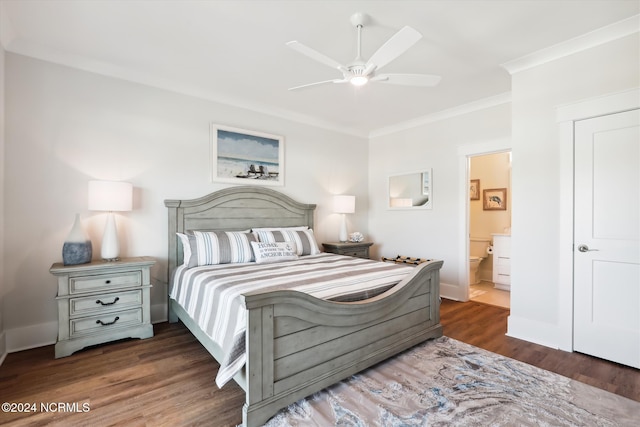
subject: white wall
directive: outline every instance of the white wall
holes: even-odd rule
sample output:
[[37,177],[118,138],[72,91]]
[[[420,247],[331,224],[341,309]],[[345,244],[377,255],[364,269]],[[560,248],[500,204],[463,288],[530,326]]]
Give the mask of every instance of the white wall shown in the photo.
[[[465,278],[460,275],[460,245],[463,238],[460,229],[460,218],[467,215],[464,199],[459,196],[467,187],[466,177],[462,176],[459,168],[461,147],[477,145],[484,146],[489,141],[510,139],[510,104],[506,103],[496,106],[434,122],[392,134],[375,137],[370,140],[369,156],[370,234],[376,245],[373,250],[374,256],[394,257],[400,255],[441,259],[445,261],[441,274],[441,295],[456,299],[463,299],[462,293],[466,291]],[[388,175],[417,171],[429,168],[433,170],[433,210],[391,210],[387,208]]]
[[571,251],[569,246],[560,247],[560,228],[562,223],[572,223],[572,218],[560,217],[560,177],[573,172],[563,170],[556,112],[557,106],[628,89],[640,87],[640,54],[639,37],[637,32],[632,35],[513,74],[512,86],[513,124],[512,179],[513,186],[511,315],[509,319],[509,335],[555,347],[566,348],[571,342],[571,318],[564,315],[571,310],[570,300],[561,305],[561,292],[572,287],[571,279],[561,279],[559,263],[563,251]]
[[4,48],[0,45],[0,190],[0,282],[0,364],[3,361],[6,354],[6,344],[4,322],[5,311],[4,306],[5,285],[4,274],[4,182],[5,156],[4,157],[5,146],[5,52]]
[[5,247],[12,248],[4,254],[5,271],[3,276],[5,300],[4,321],[10,351],[54,342],[57,330],[56,280],[47,272],[52,263],[60,261],[62,245],[77,212],[81,213],[85,228],[92,238],[95,258],[99,258],[99,247],[105,215],[87,211],[87,182],[92,179],[126,180],[134,184],[134,211],[117,216],[122,256],[148,255],[158,259],[151,275],[157,280],[152,291],[152,321],[163,320],[166,289],[160,282],[166,282],[167,234],[167,216],[163,201],[167,199],[199,197],[227,186],[209,182],[209,128],[210,122],[284,136],[286,168],[285,187],[272,187],[304,203],[317,203],[316,232],[319,242],[338,239],[339,215],[331,213],[331,195],[345,193],[356,195],[356,213],[349,218],[350,226],[367,234],[368,177],[365,171],[353,164],[366,165],[368,154],[367,140],[125,81],[73,69],[18,55],[6,53],[6,153],[4,202],[5,206]]

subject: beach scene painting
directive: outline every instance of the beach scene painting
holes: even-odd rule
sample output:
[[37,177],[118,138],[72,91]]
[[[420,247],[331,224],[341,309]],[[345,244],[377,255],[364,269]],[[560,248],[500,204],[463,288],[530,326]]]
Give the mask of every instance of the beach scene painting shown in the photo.
[[211,134],[212,146],[212,181],[265,185],[284,185],[284,138],[280,136],[233,128],[212,124]]

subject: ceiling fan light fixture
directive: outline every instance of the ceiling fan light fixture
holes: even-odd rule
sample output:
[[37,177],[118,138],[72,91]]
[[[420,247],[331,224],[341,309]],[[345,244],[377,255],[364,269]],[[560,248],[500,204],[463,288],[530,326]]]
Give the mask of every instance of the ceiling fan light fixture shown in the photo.
[[352,85],[357,86],[362,86],[366,84],[367,83],[369,79],[365,76],[353,76],[349,81]]
[[351,63],[344,65],[333,59],[297,41],[290,41],[285,45],[314,60],[341,72],[343,78],[323,81],[294,87],[288,90],[294,90],[332,83],[349,83],[357,87],[366,85],[370,82],[383,82],[398,85],[428,87],[437,85],[441,76],[417,74],[378,74],[383,67],[401,55],[422,38],[422,34],[408,26],[403,27],[384,43],[368,60],[364,60],[361,55],[361,35],[364,24],[369,21],[369,16],[362,13],[356,13],[351,18],[351,23],[357,28],[357,55]]

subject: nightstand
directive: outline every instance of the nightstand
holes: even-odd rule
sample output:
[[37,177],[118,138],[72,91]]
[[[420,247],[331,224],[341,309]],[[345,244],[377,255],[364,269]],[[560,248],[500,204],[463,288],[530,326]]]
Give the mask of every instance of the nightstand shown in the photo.
[[58,305],[58,337],[55,347],[55,358],[65,357],[85,347],[125,338],[149,338],[153,336],[153,327],[150,321],[150,269],[155,263],[155,259],[148,257],[133,257],[112,262],[94,261],[84,264],[66,266],[60,263],[53,264],[49,271],[58,278],[58,292],[56,297]]
[[323,243],[323,245],[325,252],[351,256],[356,257],[369,259],[369,247],[374,244],[371,242],[360,242],[356,243],[348,242],[333,242],[331,243]]

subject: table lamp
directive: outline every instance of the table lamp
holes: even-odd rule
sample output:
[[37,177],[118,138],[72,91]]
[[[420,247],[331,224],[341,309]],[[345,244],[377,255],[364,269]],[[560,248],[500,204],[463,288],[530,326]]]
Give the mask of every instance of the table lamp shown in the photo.
[[131,183],[110,181],[89,181],[88,198],[88,209],[94,211],[104,211],[108,212],[101,247],[101,256],[104,261],[115,261],[119,259],[119,246],[115,218],[113,212],[120,211],[132,211],[132,198],[133,188]]
[[349,195],[335,195],[333,200],[334,204],[334,212],[342,214],[342,219],[339,237],[340,242],[346,242],[348,238],[345,213],[355,213],[355,196]]

